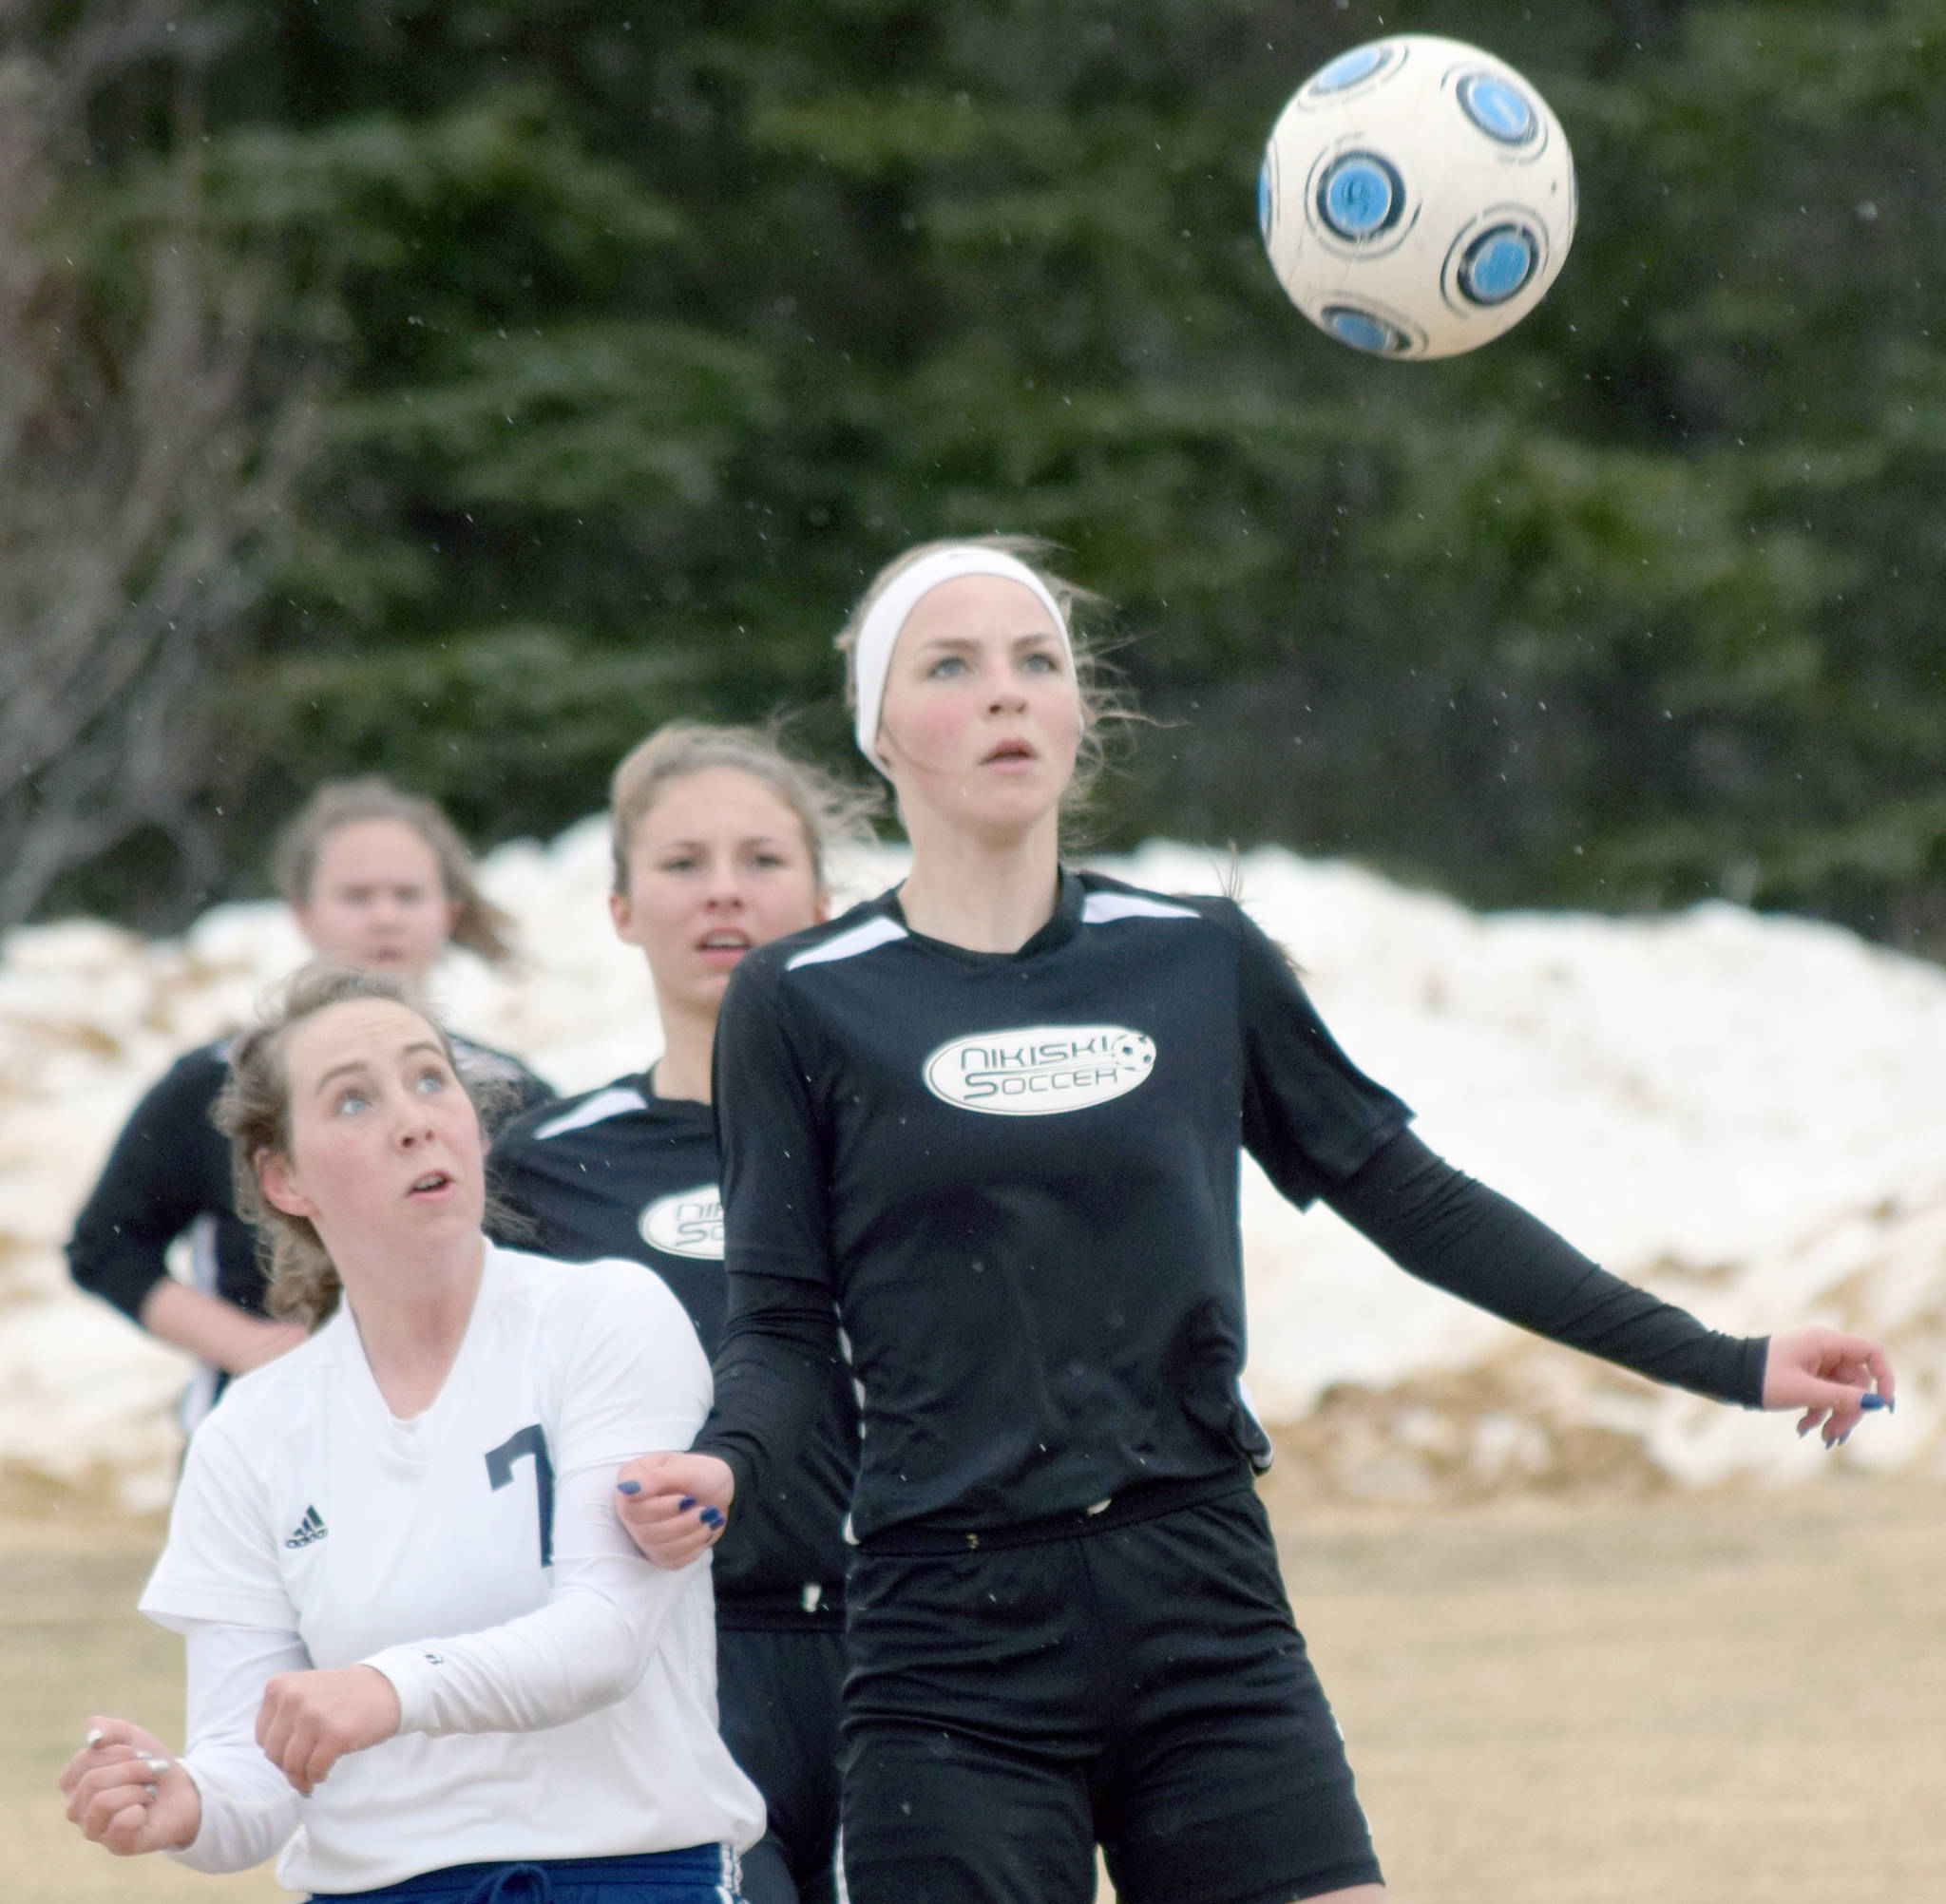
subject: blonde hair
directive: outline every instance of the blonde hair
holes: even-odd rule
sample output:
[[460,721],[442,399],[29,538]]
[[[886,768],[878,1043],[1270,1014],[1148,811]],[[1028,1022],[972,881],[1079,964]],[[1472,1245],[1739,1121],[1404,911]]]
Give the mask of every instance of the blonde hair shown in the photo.
[[725,768],[743,772],[766,787],[793,812],[803,828],[818,892],[828,890],[828,854],[835,845],[869,841],[876,796],[851,788],[782,750],[774,729],[668,722],[630,752],[615,769],[610,787],[610,825],[614,892],[628,897],[631,855],[639,828],[669,783],[707,769]]
[[1108,724],[1137,719],[1126,695],[1081,622],[1107,613],[1106,600],[1055,574],[1045,564],[1056,544],[1033,536],[993,534],[933,540],[908,548],[879,570],[856,603],[833,643],[844,658],[847,710],[857,713],[856,645],[870,610],[890,583],[911,565],[939,551],[956,547],[986,548],[1009,555],[1031,570],[1057,602],[1067,626],[1081,711],[1081,737],[1074,773],[1062,800],[1064,809],[1085,806],[1106,763],[1103,730]]
[[307,904],[324,846],[331,836],[347,826],[376,820],[395,821],[410,828],[435,855],[445,896],[458,907],[450,940],[495,963],[512,959],[512,917],[486,898],[476,884],[471,857],[463,839],[442,809],[430,800],[404,792],[381,776],[371,775],[322,783],[280,834],[275,859],[276,883],[284,901],[295,908]]
[[270,995],[261,1007],[258,1022],[233,1041],[228,1054],[228,1077],[210,1113],[213,1123],[230,1139],[234,1193],[238,1213],[252,1227],[268,1279],[266,1307],[272,1315],[315,1330],[336,1310],[343,1291],[337,1269],[311,1220],[277,1209],[264,1192],[258,1173],[258,1159],[264,1155],[291,1155],[290,1088],[283,1057],[287,1036],[295,1026],[335,1004],[365,1000],[397,1002],[420,1017],[430,1028],[486,1127],[514,1094],[510,1086],[463,1073],[448,1033],[396,978],[329,962],[316,962],[300,969]]

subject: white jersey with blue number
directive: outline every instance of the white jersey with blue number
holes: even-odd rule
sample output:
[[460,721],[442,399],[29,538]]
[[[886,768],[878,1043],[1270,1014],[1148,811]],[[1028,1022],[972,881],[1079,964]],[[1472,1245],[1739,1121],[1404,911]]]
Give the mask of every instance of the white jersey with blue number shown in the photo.
[[[328,1893],[366,1890],[442,1866],[495,1860],[615,1856],[725,1841],[743,1849],[762,1832],[762,1801],[716,1736],[713,1611],[707,1563],[670,1573],[641,1561],[613,1514],[616,1468],[639,1453],[686,1448],[710,1406],[710,1372],[686,1313],[665,1286],[632,1264],[569,1266],[488,1245],[480,1294],[454,1365],[433,1404],[410,1421],[390,1415],[345,1307],[301,1347],[235,1384],[195,1437],[163,1553],[142,1599],[143,1610],[190,1640],[190,1769],[204,1796],[204,1827],[184,1860],[210,1870],[256,1861],[289,1836],[277,1876],[289,1889]],[[264,1672],[235,1669],[253,1644],[270,1670],[371,1664],[394,1683],[405,1720],[398,1737],[341,1760],[310,1799],[298,1800],[251,1739]]]

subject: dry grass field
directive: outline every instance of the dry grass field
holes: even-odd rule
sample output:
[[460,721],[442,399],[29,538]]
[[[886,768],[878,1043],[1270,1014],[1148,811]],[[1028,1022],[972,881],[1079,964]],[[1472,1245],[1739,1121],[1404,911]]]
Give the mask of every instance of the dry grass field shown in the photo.
[[[1827,1904],[1834,1897],[1914,1901],[1946,1893],[1946,1484],[1864,1481],[1836,1469],[1822,1485],[1787,1494],[1566,1505],[1519,1501],[1411,1514],[1297,1506],[1271,1496],[1294,1601],[1345,1727],[1400,1904],[1615,1904],[1666,1895],[1689,1904]],[[209,1898],[248,1904],[283,1895],[264,1874],[210,1880],[153,1861],[124,1865],[82,1843],[62,1818],[52,1780],[92,1708],[123,1709],[170,1733],[179,1716],[176,1643],[130,1610],[160,1529],[88,1514],[80,1498],[14,1486],[0,1495],[0,1830],[10,1850],[0,1894],[16,1904]]]

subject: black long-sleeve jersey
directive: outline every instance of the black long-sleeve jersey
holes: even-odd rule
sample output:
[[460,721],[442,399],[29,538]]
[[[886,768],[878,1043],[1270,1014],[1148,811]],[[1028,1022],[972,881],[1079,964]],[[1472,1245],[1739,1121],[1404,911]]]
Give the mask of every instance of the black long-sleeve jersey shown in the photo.
[[[229,1143],[211,1122],[211,1111],[227,1076],[227,1039],[187,1052],[141,1100],[120,1133],[91,1194],[79,1214],[67,1251],[75,1283],[139,1322],[143,1304],[167,1272],[165,1251],[179,1235],[190,1231],[195,1284],[254,1314],[262,1314],[266,1284],[251,1230],[235,1210]],[[454,1038],[455,1055],[467,1076],[492,1079],[513,1088],[520,1108],[546,1102],[553,1092],[518,1060],[485,1046]]]
[[1174,1496],[1228,1488],[1269,1452],[1241,1388],[1246,1329],[1237,1205],[1240,1146],[1301,1208],[1323,1197],[1413,1271],[1541,1333],[1723,1399],[1757,1405],[1765,1344],[1710,1334],[1691,1317],[1599,1270],[1535,1219],[1440,1161],[1406,1131],[1408,1109],[1352,1065],[1328,1035],[1285,958],[1232,901],[1158,896],[1088,873],[1063,875],[1055,916],[1015,955],[973,953],[909,931],[893,894],[745,956],[724,999],[715,1055],[732,1318],[717,1361],[717,1406],[696,1445],[731,1459],[741,1495],[796,1441],[833,1337],[835,1305],[861,1391],[864,1431],[852,1514],[856,1537],[977,1534],[1082,1511],[1159,1482]]
[[[727,1313],[715,1128],[709,1105],[656,1096],[650,1077],[637,1076],[522,1116],[503,1130],[491,1151],[491,1174],[498,1196],[537,1232],[522,1246],[568,1262],[618,1258],[639,1261],[661,1277],[688,1311],[707,1354],[719,1345]],[[827,1351],[808,1432],[788,1459],[773,1466],[763,1491],[742,1499],[714,1560],[719,1624],[728,1628],[803,1625],[806,1611],[834,1622],[840,1616],[847,1554],[842,1531],[855,1467],[858,1418],[848,1374],[835,1351]]]

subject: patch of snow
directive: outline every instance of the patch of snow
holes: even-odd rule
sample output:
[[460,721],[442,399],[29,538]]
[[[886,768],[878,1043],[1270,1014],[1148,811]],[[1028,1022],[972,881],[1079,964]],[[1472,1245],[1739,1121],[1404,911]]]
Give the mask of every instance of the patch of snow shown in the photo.
[[[1243,903],[1297,962],[1326,1022],[1356,1062],[1411,1102],[1433,1148],[1539,1214],[1599,1261],[1739,1335],[1820,1319],[1882,1335],[1901,1368],[1898,1416],[1867,1423],[1842,1459],[1940,1471],[1946,1421],[1946,973],[1823,925],[1708,904],[1678,916],[1619,921],[1570,914],[1479,915],[1353,866],[1262,849],[1238,866]],[[105,1471],[132,1505],[165,1497],[178,1452],[171,1403],[186,1365],[68,1284],[59,1248],[129,1107],[181,1051],[235,1027],[304,948],[279,905],[217,907],[177,941],[150,942],[90,921],[22,928],[0,944],[0,1458],[69,1478]],[[1621,1436],[1683,1485],[1821,1474],[1825,1458],[1781,1421],[1660,1391],[1530,1340],[1401,1273],[1327,1211],[1296,1212],[1248,1161],[1242,1191],[1254,1394],[1268,1420],[1301,1423],[1346,1388],[1401,1395],[1383,1460],[1401,1468],[1400,1498],[1421,1497],[1425,1461],[1442,1460],[1481,1487],[1526,1485],[1573,1426]],[[436,975],[436,1001],[458,1031],[517,1053],[567,1092],[642,1068],[659,1047],[652,992],[639,953],[616,942],[608,922],[606,824],[595,817],[545,846],[517,842],[485,862],[483,885],[520,921],[524,961],[506,972],[455,953]],[[1103,868],[1164,892],[1217,892],[1233,878],[1226,854],[1157,842]],[[1432,1420],[1412,1385],[1463,1370],[1498,1371],[1467,1419]],[[844,904],[900,877],[899,851],[855,850],[836,869]]]

